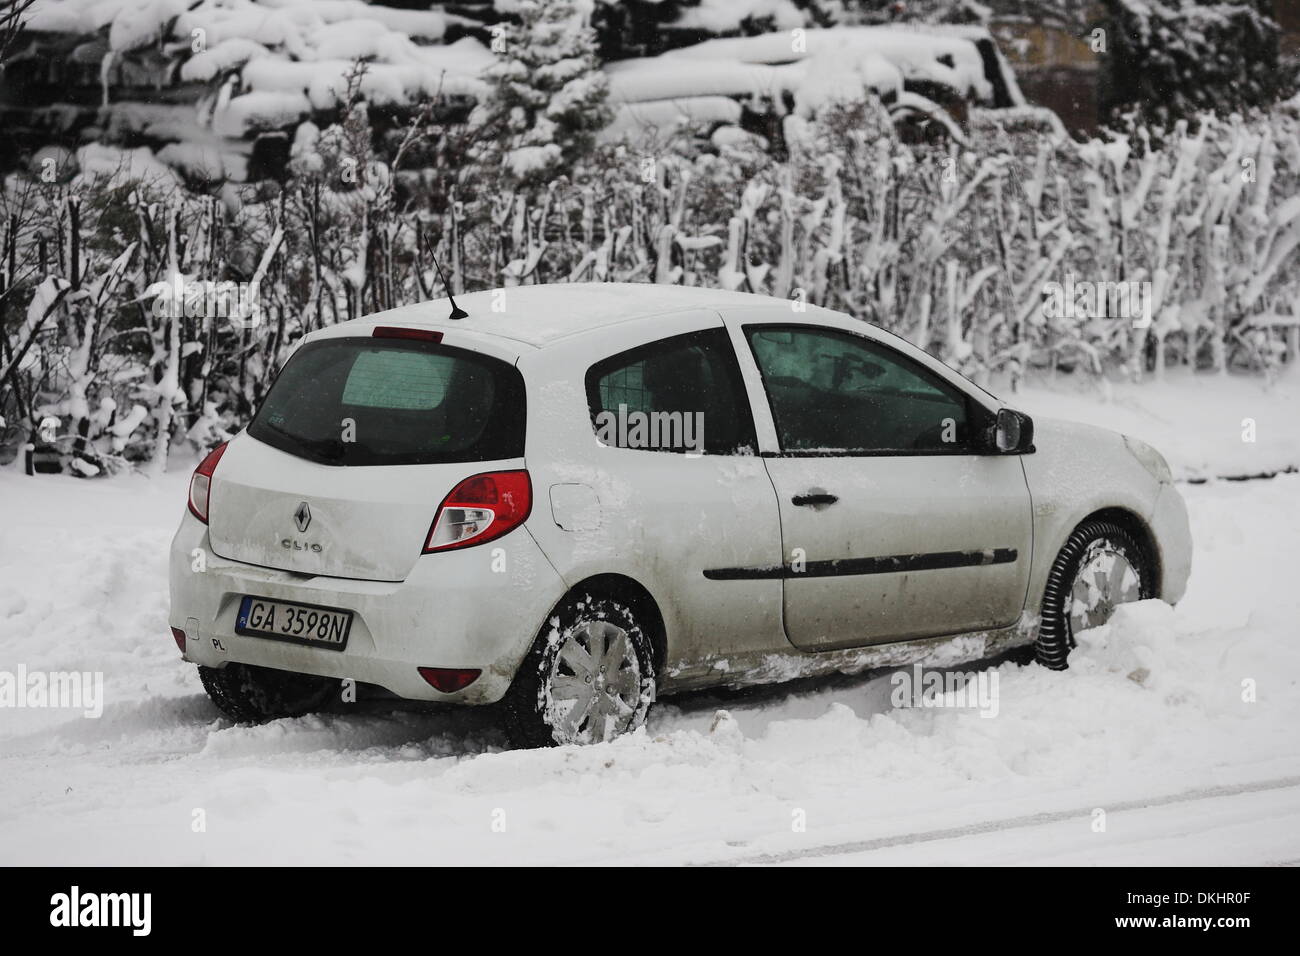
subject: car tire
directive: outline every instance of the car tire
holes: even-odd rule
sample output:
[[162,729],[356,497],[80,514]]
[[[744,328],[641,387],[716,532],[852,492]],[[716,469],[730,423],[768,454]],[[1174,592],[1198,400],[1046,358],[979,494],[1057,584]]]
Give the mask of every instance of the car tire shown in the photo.
[[237,723],[261,723],[280,718],[301,716],[322,709],[339,686],[338,680],[231,662],[223,668],[198,666],[200,679],[209,696],[223,714]]
[[1076,646],[1075,630],[1099,625],[1108,619],[1117,604],[1154,597],[1154,578],[1152,563],[1145,547],[1130,531],[1112,521],[1091,518],[1078,526],[1070,535],[1051,568],[1045,589],[1039,630],[1034,649],[1037,662],[1051,669],[1066,670],[1069,653]]
[[632,608],[609,597],[583,593],[568,597],[547,620],[503,700],[505,730],[513,747],[530,748],[602,742],[643,727],[655,695],[655,658],[646,625]]

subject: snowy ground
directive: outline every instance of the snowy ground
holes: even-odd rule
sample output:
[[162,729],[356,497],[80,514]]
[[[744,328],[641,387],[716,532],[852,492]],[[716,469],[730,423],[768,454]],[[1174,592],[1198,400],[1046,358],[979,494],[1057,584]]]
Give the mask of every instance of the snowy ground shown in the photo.
[[[219,719],[167,632],[164,555],[184,499],[185,473],[152,482],[136,477],[96,483],[0,474],[0,670],[103,670],[106,701],[102,718],[86,719],[67,711],[0,709],[0,863],[659,863],[762,862],[795,864],[1108,863],[1300,864],[1300,656],[1296,542],[1300,537],[1300,476],[1186,486],[1197,550],[1190,592],[1176,610],[1154,602],[1124,609],[1110,626],[1094,631],[1065,673],[1001,664],[997,717],[956,709],[892,709],[888,675],[774,689],[745,697],[708,695],[664,702],[645,734],[589,748],[509,753],[485,712],[333,714],[247,729]],[[1197,447],[1211,467],[1235,467],[1238,450],[1204,436]],[[1254,681],[1256,701],[1243,702],[1243,681]],[[204,812],[206,832],[192,829],[196,809]],[[1084,400],[1040,395],[1042,403]],[[1094,420],[1118,413],[1092,407]]]

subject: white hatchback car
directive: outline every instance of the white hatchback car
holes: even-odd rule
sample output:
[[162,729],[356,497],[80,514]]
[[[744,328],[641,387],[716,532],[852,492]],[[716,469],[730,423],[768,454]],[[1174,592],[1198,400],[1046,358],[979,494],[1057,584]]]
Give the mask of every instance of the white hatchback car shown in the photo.
[[311,333],[289,359],[250,426],[198,466],[170,560],[172,635],[221,710],[238,722],[303,714],[350,687],[431,703],[500,704],[503,723],[517,746],[600,741],[639,727],[658,694],[906,662],[959,635],[975,657],[1034,642],[1040,663],[1063,668],[1076,631],[1104,621],[1116,603],[1150,597],[1179,600],[1191,569],[1187,513],[1163,457],[1144,443],[1084,425],[1029,420],[906,341],[840,313],[752,295],[657,285],[573,284],[513,288],[462,296],[465,318],[450,318],[447,300],[406,307]]

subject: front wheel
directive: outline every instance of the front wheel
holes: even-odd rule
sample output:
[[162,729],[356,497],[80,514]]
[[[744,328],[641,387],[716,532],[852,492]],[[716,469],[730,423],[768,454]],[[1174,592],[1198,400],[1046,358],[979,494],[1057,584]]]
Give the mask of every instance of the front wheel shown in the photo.
[[568,598],[550,618],[523,662],[503,703],[507,733],[513,746],[526,748],[602,742],[632,731],[644,724],[655,693],[654,657],[649,637],[634,610],[610,598],[583,594]]
[[1092,519],[1081,524],[1068,538],[1051,569],[1044,594],[1041,623],[1035,649],[1037,661],[1050,669],[1066,669],[1069,652],[1076,646],[1075,634],[1105,623],[1119,604],[1154,597],[1154,574],[1145,548],[1129,531],[1111,521]]

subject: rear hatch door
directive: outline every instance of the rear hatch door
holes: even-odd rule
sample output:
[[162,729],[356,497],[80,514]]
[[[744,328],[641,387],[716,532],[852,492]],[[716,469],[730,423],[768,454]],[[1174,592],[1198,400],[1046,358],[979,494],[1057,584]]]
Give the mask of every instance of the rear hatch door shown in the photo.
[[494,357],[432,341],[351,336],[326,338],[305,344],[286,364],[248,430],[231,441],[212,478],[209,526],[212,551],[227,559],[306,574],[389,581],[403,581],[419,558],[439,504],[460,481],[478,473],[523,467],[525,402],[522,377],[513,365]]

